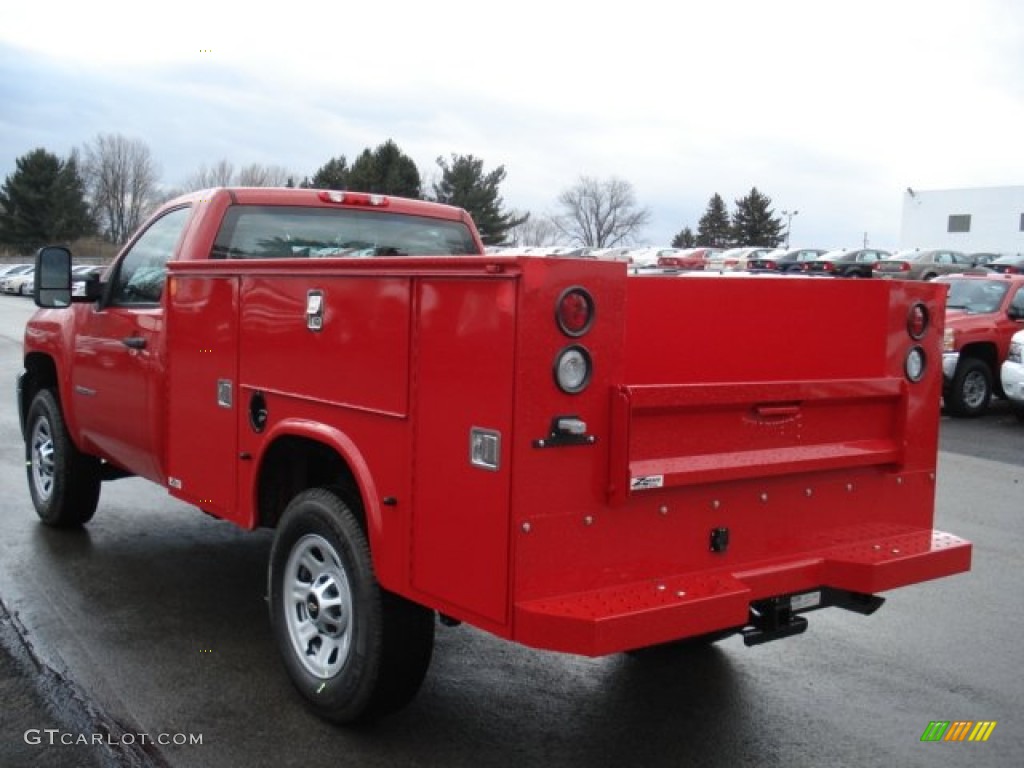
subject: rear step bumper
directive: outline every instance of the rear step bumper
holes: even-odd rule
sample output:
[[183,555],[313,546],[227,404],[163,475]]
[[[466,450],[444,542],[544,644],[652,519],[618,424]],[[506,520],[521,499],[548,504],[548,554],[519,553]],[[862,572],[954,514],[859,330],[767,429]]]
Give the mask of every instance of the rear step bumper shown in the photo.
[[750,624],[752,604],[777,597],[827,589],[867,595],[970,570],[972,543],[941,531],[922,530],[878,535],[803,553],[789,560],[774,560],[742,568],[673,575],[579,593],[518,602],[515,607],[514,639],[529,646],[592,656],[598,656]]

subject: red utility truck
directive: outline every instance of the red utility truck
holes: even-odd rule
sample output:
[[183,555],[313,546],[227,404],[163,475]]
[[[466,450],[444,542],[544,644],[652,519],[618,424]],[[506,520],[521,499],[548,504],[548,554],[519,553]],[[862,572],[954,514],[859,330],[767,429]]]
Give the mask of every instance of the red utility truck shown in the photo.
[[[404,705],[419,688],[431,658],[436,614],[533,647],[594,656],[740,631],[748,645],[803,632],[807,611],[832,606],[869,614],[883,602],[876,593],[970,569],[971,544],[933,528],[944,288],[926,283],[663,276],[633,277],[621,261],[486,255],[469,216],[459,209],[383,196],[314,190],[217,189],[164,204],[82,297],[71,296],[70,252],[60,247],[40,251],[34,289],[41,309],[28,323],[18,394],[32,500],[43,523],[78,526],[93,517],[102,481],[135,474],[165,486],[171,495],[245,528],[276,527],[269,567],[270,617],[288,674],[314,711],[336,722],[372,717]],[[664,333],[663,329],[714,326],[717,334]]]

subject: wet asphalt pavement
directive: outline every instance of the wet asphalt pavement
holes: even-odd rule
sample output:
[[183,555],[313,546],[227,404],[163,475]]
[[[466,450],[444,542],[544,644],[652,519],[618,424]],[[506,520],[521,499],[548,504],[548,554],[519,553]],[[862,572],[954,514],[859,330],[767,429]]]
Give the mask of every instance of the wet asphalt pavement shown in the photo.
[[[896,591],[877,615],[864,617],[835,610],[813,613],[806,635],[751,649],[734,637],[714,647],[635,657],[581,658],[520,648],[469,628],[440,628],[433,664],[421,693],[409,708],[369,728],[333,728],[307,713],[285,676],[270,635],[264,599],[269,532],[245,533],[168,498],[161,489],[136,479],[106,485],[96,518],[83,532],[57,532],[37,524],[25,486],[23,450],[12,404],[0,416],[0,602],[0,766],[21,766],[535,766],[1015,766],[1024,762],[1024,688],[1019,640],[1024,630],[1024,429],[1003,406],[977,422],[943,420],[937,526],[975,541],[973,572]],[[25,301],[0,297],[0,379],[11,382],[20,363],[20,325],[31,310]],[[999,722],[987,743],[921,743],[921,734],[932,720],[993,720]],[[61,744],[86,738],[104,744]]]

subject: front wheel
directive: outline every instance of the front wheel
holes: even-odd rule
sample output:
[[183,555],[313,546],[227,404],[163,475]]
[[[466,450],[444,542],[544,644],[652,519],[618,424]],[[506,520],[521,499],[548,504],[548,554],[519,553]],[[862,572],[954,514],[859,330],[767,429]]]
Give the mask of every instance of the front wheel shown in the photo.
[[383,590],[376,581],[366,535],[350,508],[340,497],[325,489],[311,489],[298,494],[288,506],[279,525],[271,553],[269,571],[269,601],[273,631],[291,680],[313,710],[323,718],[336,722],[366,721],[403,707],[415,696],[429,667],[434,641],[434,612]]
[[978,358],[962,357],[957,366],[953,380],[944,395],[947,409],[951,415],[958,417],[974,418],[983,414],[988,408],[993,393],[992,374],[988,366]]
[[80,452],[69,437],[60,405],[53,391],[41,390],[36,395],[29,409],[26,424],[26,466],[31,497],[38,515],[43,523],[56,527],[78,527],[88,522],[94,515],[98,502],[101,484],[101,468],[99,460]]

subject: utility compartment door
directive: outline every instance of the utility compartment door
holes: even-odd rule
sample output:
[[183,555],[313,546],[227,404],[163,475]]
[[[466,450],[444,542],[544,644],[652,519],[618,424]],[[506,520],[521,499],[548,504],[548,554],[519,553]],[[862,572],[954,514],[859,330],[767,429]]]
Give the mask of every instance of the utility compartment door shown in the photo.
[[[426,278],[417,281],[417,312],[413,390],[415,416],[413,486],[412,586],[449,604],[453,616],[471,618],[482,626],[504,625],[507,620],[510,463],[515,336],[514,309],[516,283],[509,279],[460,279]],[[480,438],[481,463],[471,463],[471,442],[474,428]]]
[[169,282],[168,349],[168,405],[167,484],[172,495],[220,517],[230,517],[235,514],[236,504],[238,373],[238,281],[236,277],[204,277],[173,276]]

